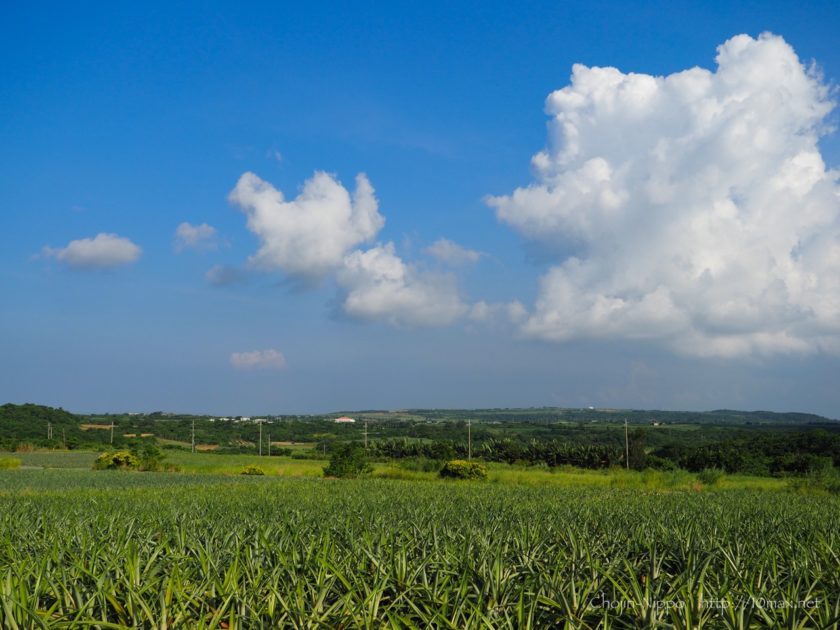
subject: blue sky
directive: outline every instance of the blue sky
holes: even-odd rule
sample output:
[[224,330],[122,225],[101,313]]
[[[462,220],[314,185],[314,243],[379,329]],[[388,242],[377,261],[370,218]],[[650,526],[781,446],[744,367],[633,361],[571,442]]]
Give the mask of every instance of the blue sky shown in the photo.
[[[589,406],[685,409],[739,408],[810,411],[840,418],[840,287],[840,205],[837,182],[840,148],[832,103],[840,70],[840,6],[833,2],[657,3],[316,3],[206,4],[5,4],[0,11],[0,287],[0,401],[45,403],[77,411],[163,410],[247,414],[409,407]],[[352,199],[361,172],[375,192]],[[308,206],[298,196],[309,180],[314,190]]]

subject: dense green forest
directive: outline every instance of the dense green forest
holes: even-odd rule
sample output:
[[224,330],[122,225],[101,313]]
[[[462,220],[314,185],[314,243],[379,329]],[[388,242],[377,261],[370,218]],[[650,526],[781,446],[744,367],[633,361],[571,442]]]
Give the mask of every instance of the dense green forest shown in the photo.
[[[484,460],[555,467],[567,465],[585,468],[601,468],[628,465],[633,468],[679,468],[696,471],[714,467],[728,472],[767,475],[808,474],[840,466],[840,422],[811,414],[731,411],[693,412],[547,408],[523,409],[365,411],[348,413],[356,419],[356,423],[335,423],[338,414],[304,416],[292,415],[249,417],[194,416],[163,413],[82,415],[34,404],[0,406],[0,450],[36,448],[101,449],[127,447],[141,440],[154,441],[165,448],[189,448],[195,434],[195,443],[222,453],[252,453],[272,441],[273,454],[300,457],[322,457],[342,443],[366,440],[371,457],[383,459],[421,458],[439,461],[471,454]],[[625,419],[629,427],[625,445]]]

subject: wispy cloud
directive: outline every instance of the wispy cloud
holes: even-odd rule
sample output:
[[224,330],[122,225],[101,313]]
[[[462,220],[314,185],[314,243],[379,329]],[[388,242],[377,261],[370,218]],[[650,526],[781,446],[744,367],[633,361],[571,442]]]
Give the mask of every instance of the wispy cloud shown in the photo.
[[219,244],[216,228],[206,223],[197,225],[193,225],[187,222],[183,222],[176,227],[174,250],[179,253],[189,249],[204,251],[208,251],[217,249]]
[[446,238],[440,238],[425,249],[425,252],[444,263],[455,266],[478,262],[484,254],[478,251],[466,248]]
[[266,349],[247,352],[236,353],[232,353],[230,357],[230,362],[233,367],[240,370],[261,370],[282,369],[288,366],[285,357],[280,351],[273,349]]
[[248,275],[246,271],[237,267],[222,265],[215,265],[208,270],[205,274],[205,278],[211,285],[219,287],[245,284],[248,280]]

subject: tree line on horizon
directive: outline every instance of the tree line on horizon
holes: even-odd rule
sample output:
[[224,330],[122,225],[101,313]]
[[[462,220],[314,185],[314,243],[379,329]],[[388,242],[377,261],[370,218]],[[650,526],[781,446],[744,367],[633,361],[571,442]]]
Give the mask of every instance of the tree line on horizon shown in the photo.
[[[637,424],[632,425],[628,434],[629,468],[682,469],[693,471],[715,468],[726,472],[765,475],[809,474],[828,468],[840,467],[840,423],[825,422],[817,426],[785,425],[700,425],[692,430]],[[595,469],[627,465],[623,429],[616,424],[556,423],[517,421],[510,416],[507,421],[473,422],[471,433],[473,455],[486,461],[552,467],[567,466]],[[80,416],[62,410],[32,404],[20,405],[0,405],[0,450],[14,450],[22,447],[86,449],[131,448],[139,439],[124,436],[154,433],[154,440],[189,441],[194,417],[107,416],[116,428],[112,443],[110,430],[82,430],[82,424],[103,420],[103,416]],[[385,419],[374,422],[368,449],[369,456],[381,459],[419,458],[437,461],[468,457],[465,419],[443,421]],[[306,442],[315,448],[292,451],[275,445],[272,454],[321,459],[340,444],[362,440],[361,425],[336,425],[332,417],[293,418],[262,427],[272,440]],[[210,422],[205,418],[196,423],[196,440],[221,445],[219,452],[255,453],[260,428],[254,424]]]

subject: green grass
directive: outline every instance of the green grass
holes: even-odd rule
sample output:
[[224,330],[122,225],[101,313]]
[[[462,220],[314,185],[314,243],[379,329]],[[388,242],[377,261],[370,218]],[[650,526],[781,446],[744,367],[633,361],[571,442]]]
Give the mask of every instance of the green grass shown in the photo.
[[57,468],[80,469],[90,469],[98,454],[97,452],[87,451],[35,450],[37,451],[8,453],[0,452],[0,457],[12,457],[20,460],[23,467]]
[[238,474],[247,466],[255,466],[263,470],[267,475],[276,476],[309,477],[317,477],[322,476],[322,469],[327,464],[327,460],[297,460],[286,457],[264,456],[233,454],[194,453],[175,451],[167,451],[166,463],[178,465],[184,472],[211,474]]
[[[640,472],[615,468],[607,470],[590,470],[561,467],[554,469],[497,463],[488,463],[488,482],[494,484],[511,484],[539,486],[604,488],[608,487],[643,490],[695,490],[710,491],[743,489],[773,491],[783,491],[790,487],[787,479],[738,475],[724,475],[721,480],[710,487],[699,482],[698,476],[684,471],[666,472],[649,470]],[[175,464],[185,473],[239,475],[246,466],[257,466],[269,476],[296,477],[321,477],[328,460],[301,460],[288,457],[274,457],[234,454],[192,453],[181,451],[165,451],[166,457],[165,464]],[[11,457],[21,460],[23,467],[90,469],[98,453],[87,451],[34,451],[27,453],[0,453],[0,457]],[[396,462],[390,463],[375,462],[372,474],[373,478],[428,481],[437,479],[437,473],[408,470]]]
[[[615,487],[609,474],[600,486],[588,483],[596,475],[566,471],[553,474],[586,481],[578,485],[403,481],[383,479],[336,480],[203,474],[129,473],[47,469],[0,471],[0,627],[345,628],[607,628],[834,628],[840,605],[840,498],[740,490],[710,492],[670,491]],[[793,606],[769,606],[766,602],[788,602]]]

